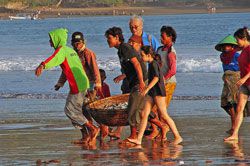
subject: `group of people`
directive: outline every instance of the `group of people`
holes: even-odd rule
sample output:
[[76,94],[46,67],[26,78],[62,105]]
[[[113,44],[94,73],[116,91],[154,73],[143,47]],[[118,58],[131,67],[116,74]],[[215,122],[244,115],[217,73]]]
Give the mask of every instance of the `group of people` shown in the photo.
[[[115,84],[122,81],[121,89],[123,93],[129,93],[128,110],[129,115],[128,119],[131,132],[130,136],[123,141],[137,144],[141,144],[148,122],[151,123],[152,132],[147,137],[153,139],[158,137],[163,141],[167,140],[167,132],[171,129],[175,137],[174,144],[182,143],[182,139],[173,120],[167,113],[167,108],[170,101],[176,85],[176,53],[173,46],[177,36],[175,30],[170,26],[162,26],[160,31],[162,47],[155,37],[143,31],[143,20],[141,16],[133,15],[128,23],[132,34],[127,43],[123,36],[121,28],[117,27],[109,28],[105,33],[109,47],[113,47],[117,49],[121,67],[121,74],[114,79]],[[71,44],[73,48],[67,46],[67,41],[68,33],[67,29],[59,28],[49,32],[50,44],[56,51],[38,66],[35,71],[36,76],[40,76],[44,69],[49,69],[56,66],[61,66],[62,70],[61,76],[55,86],[55,90],[59,90],[67,80],[70,88],[64,110],[66,115],[71,121],[74,127],[79,128],[82,134],[82,138],[73,142],[77,144],[89,143],[90,144],[95,143],[97,135],[101,132],[101,138],[105,138],[108,134],[111,137],[119,138],[123,127],[119,127],[110,133],[108,126],[101,124],[99,128],[95,125],[90,114],[84,107],[85,104],[98,98],[110,97],[110,91],[108,86],[104,81],[106,77],[104,70],[98,68],[95,53],[86,47],[86,42],[81,32],[73,32],[71,40]],[[148,68],[145,64],[148,63]]]
[[243,120],[244,112],[249,110],[245,109],[250,93],[250,31],[245,27],[237,30],[234,34],[234,36],[229,35],[219,42],[215,47],[216,50],[222,52],[220,56],[224,73],[222,78],[224,82],[224,84],[221,96],[221,107],[230,115],[231,119],[231,128],[226,132],[232,135],[224,139],[224,141],[237,141],[239,136],[238,137],[239,129]]
[[[128,104],[128,119],[130,127],[130,136],[123,141],[140,145],[147,126],[151,132],[146,138],[152,139],[159,138],[163,141],[167,140],[167,133],[170,128],[174,135],[174,144],[180,144],[183,140],[172,118],[168,115],[167,110],[169,104],[176,86],[176,52],[173,46],[177,37],[176,31],[170,26],[162,26],[160,30],[161,42],[161,46],[155,37],[143,31],[143,18],[135,15],[130,18],[129,25],[132,35],[126,43],[120,27],[112,27],[106,30],[105,35],[109,48],[116,48],[121,67],[121,74],[113,79],[116,84],[122,81],[121,89],[123,93],[130,93]],[[97,95],[99,99],[110,96],[110,91],[108,85],[104,82],[106,75],[104,69],[99,69],[96,60],[96,56],[94,52],[86,47],[86,42],[81,32],[73,32],[71,40],[71,44],[73,48],[67,46],[67,41],[68,33],[67,29],[59,28],[49,32],[50,44],[56,51],[36,68],[35,73],[39,77],[44,69],[48,69],[60,65],[62,69],[61,75],[55,86],[55,90],[59,90],[68,80],[70,91],[66,100],[65,109],[65,113],[75,127],[81,130],[82,139],[74,141],[74,143],[95,143],[97,136],[101,129],[101,139],[107,136],[119,138],[123,127],[117,127],[117,129],[109,133],[109,127],[102,124],[98,127],[94,124],[91,116],[84,106],[87,102],[95,100]],[[222,52],[220,57],[223,65],[224,74],[223,77],[224,85],[221,97],[221,107],[231,116],[232,126],[228,133],[233,134],[224,141],[234,140],[238,140],[238,132],[243,119],[243,112],[250,93],[250,36],[247,28],[240,28],[232,35],[228,36],[216,45],[215,49]],[[240,54],[237,51],[242,50]]]
[[[142,35],[138,37],[138,30],[143,35],[142,26],[142,18],[137,16],[138,17],[132,17],[130,21],[130,27],[132,34],[128,43],[125,43],[121,28],[117,27],[109,28],[105,33],[109,47],[113,47],[117,49],[122,71],[125,73],[115,78],[117,82],[118,82],[125,78],[127,79],[130,91],[130,94],[128,104],[129,121],[131,133],[129,137],[125,141],[131,142],[140,145],[147,125],[149,115],[154,105],[156,106],[156,111],[151,114],[151,122],[158,126],[161,130],[161,140],[163,141],[167,139],[166,135],[170,127],[175,137],[174,144],[178,144],[182,142],[182,138],[179,133],[173,120],[167,113],[165,82],[176,82],[175,76],[176,70],[176,55],[173,46],[177,36],[175,30],[169,26],[163,26],[160,31],[161,33],[161,41],[164,46],[156,48],[158,55],[154,50],[150,41],[148,45],[144,45]],[[145,65],[146,61],[148,64],[148,70]],[[139,133],[136,132],[139,125]],[[152,131],[152,135],[157,131]],[[136,30],[137,34],[132,33]],[[146,35],[147,40],[150,38]],[[173,70],[173,74],[169,72]],[[159,135],[154,135],[153,138]],[[157,126],[155,130],[158,130]]]

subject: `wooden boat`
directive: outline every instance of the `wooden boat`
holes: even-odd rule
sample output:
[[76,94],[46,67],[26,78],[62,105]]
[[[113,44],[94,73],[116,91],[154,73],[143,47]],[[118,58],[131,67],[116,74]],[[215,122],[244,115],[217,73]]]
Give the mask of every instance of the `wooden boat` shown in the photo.
[[20,20],[31,19],[31,16],[30,15],[22,14],[18,14],[15,16],[9,16],[9,19],[12,20]]
[[20,13],[22,14],[18,14],[15,16],[9,16],[9,19],[12,20],[35,20],[39,19],[38,16],[39,15],[35,13],[30,15],[28,14],[24,14]]
[[[111,107],[114,105],[116,105],[122,103],[128,102],[129,94],[124,94],[120,95],[117,95],[102,99],[89,103],[85,106],[85,107],[94,119],[96,122],[109,126],[125,126],[129,124],[128,121],[128,113],[126,109],[127,108],[115,109]],[[108,110],[107,108],[108,106]]]

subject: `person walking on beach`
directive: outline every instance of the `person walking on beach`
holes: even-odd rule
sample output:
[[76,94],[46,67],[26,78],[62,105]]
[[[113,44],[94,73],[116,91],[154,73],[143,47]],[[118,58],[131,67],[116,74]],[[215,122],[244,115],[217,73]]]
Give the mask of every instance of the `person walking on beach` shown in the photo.
[[[118,56],[120,61],[121,67],[125,74],[129,82],[129,88],[131,89],[128,104],[129,121],[131,132],[130,136],[127,138],[131,138],[135,139],[137,136],[137,130],[136,125],[139,124],[139,113],[142,109],[144,105],[144,98],[141,94],[141,93],[145,87],[145,83],[144,82],[147,78],[146,71],[146,67],[142,60],[136,51],[129,44],[125,43],[124,42],[124,38],[122,33],[122,29],[118,27],[113,27],[108,29],[105,33],[105,35],[107,39],[108,44],[110,48],[115,47],[118,51]],[[124,140],[125,142],[128,140]]]
[[[99,70],[96,59],[96,57],[95,53],[86,46],[86,41],[82,32],[74,32],[72,35],[71,40],[71,44],[76,52],[77,52],[80,58],[84,69],[90,82],[90,87],[87,91],[87,96],[90,102],[96,100],[96,94],[99,93],[99,95],[102,95],[101,90],[102,92],[102,87],[101,78]],[[100,124],[102,139],[106,137],[108,134],[108,126],[106,126],[102,124]],[[88,111],[84,109],[84,115],[90,120],[92,120],[92,118]],[[87,131],[85,131],[86,133],[84,134],[88,135]],[[100,97],[104,98],[104,95]]]
[[[109,85],[105,82],[104,82],[107,77],[106,78],[106,74],[105,70],[101,69],[99,69],[101,77],[102,85],[102,90],[97,92],[96,96],[98,97],[96,98],[102,99],[108,97],[112,96],[111,95]],[[107,136],[113,137],[109,134],[113,134],[110,132],[109,131],[109,127],[105,125],[101,124],[101,127],[104,128],[104,127],[108,129],[104,131],[108,131],[106,132],[101,132],[101,136],[102,140]]]
[[238,57],[241,55],[237,52],[238,50],[238,45],[236,40],[233,35],[228,35],[218,43],[215,47],[216,50],[222,52],[220,56],[224,73],[222,78],[224,83],[222,92],[221,97],[221,107],[230,115],[231,119],[231,129],[227,131],[227,132],[231,134],[232,133],[234,128],[235,114],[237,102],[237,98],[238,88],[236,85],[237,81],[239,81],[240,77],[240,73],[238,63]]
[[[142,44],[142,40],[140,36],[133,35],[129,38],[128,42],[135,50],[139,55],[140,57],[140,52]],[[109,136],[112,137],[119,139],[120,138],[123,127],[119,126],[121,127],[117,127],[117,129],[109,133]],[[126,82],[128,82],[126,78],[126,75],[124,74],[117,76],[114,80],[115,83],[119,83],[122,80],[126,79],[125,83]],[[124,82],[122,84],[124,87]],[[128,90],[130,88],[128,87],[127,87]],[[129,86],[129,84],[127,85]]]
[[63,28],[58,28],[60,29],[55,29],[49,32],[50,42],[51,47],[55,48],[55,51],[49,58],[44,61],[36,68],[35,73],[36,76],[40,76],[44,69],[49,69],[56,66],[60,66],[69,84],[70,91],[66,100],[64,111],[67,116],[71,121],[74,127],[80,129],[81,131],[86,128],[90,134],[90,139],[86,140],[83,135],[82,139],[78,140],[77,143],[87,143],[84,141],[88,141],[88,143],[95,143],[96,138],[99,132],[99,128],[95,126],[83,115],[82,111],[82,107],[84,99],[85,94],[89,86],[89,81],[84,70],[78,55],[72,48],[66,46],[68,34],[68,30]]
[[[160,31],[161,35],[161,40],[162,46],[158,48],[157,53],[158,54],[160,55],[162,64],[161,65],[161,69],[163,73],[165,85],[166,93],[166,109],[167,109],[169,105],[176,87],[176,52],[173,46],[176,40],[177,36],[176,32],[173,27],[169,26],[162,26]],[[159,134],[159,132],[156,126],[152,124],[152,130],[151,134],[147,136],[147,138],[152,139],[156,138]],[[157,117],[152,118],[148,118],[150,122],[154,123],[154,121],[158,121],[158,117],[157,108],[155,105],[152,109],[152,113],[153,111]]]
[[[145,131],[148,119],[151,109],[154,104],[157,106],[157,110],[159,114],[162,121],[165,121],[173,132],[175,139],[173,143],[177,145],[178,144],[182,142],[182,138],[179,133],[174,122],[171,117],[167,114],[166,109],[166,91],[164,85],[163,75],[159,65],[156,61],[155,58],[155,54],[151,47],[149,46],[143,46],[142,48],[141,55],[144,62],[148,62],[149,63],[148,68],[148,79],[149,83],[148,85],[142,93],[143,96],[146,96],[147,99],[143,110],[141,113],[141,119],[140,128],[137,139],[128,138],[129,141],[136,144],[140,145]],[[160,126],[162,131],[162,141],[167,140],[166,134],[168,130],[168,126],[162,126],[164,125]]]
[[129,23],[129,27],[132,34],[133,35],[135,35],[141,37],[142,42],[142,46],[150,46],[155,50],[153,51],[157,51],[157,50],[160,45],[160,43],[158,41],[153,35],[149,34],[148,34],[144,31],[143,30],[143,19],[142,17],[137,15],[133,15],[130,19]]
[[[84,105],[88,103],[90,101],[94,101],[96,98],[96,93],[101,91],[101,79],[98,66],[96,60],[96,56],[94,52],[86,47],[86,41],[83,36],[82,32],[74,32],[71,37],[71,44],[73,48],[77,53],[80,58],[81,61],[86,74],[88,78],[90,83],[90,87],[87,91],[87,98],[88,99],[84,100]],[[66,81],[63,71],[55,87],[56,90],[63,86]],[[108,133],[108,127],[104,125],[100,125],[102,135],[107,135]],[[84,116],[90,121],[92,121],[92,117],[91,116],[88,112],[87,110],[83,109]],[[85,139],[88,139],[89,135],[86,129],[82,129],[82,134]]]
[[234,129],[232,135],[224,139],[224,141],[229,141],[236,140],[237,142],[239,135],[238,137],[239,130],[243,120],[243,116],[244,110],[250,94],[250,37],[249,30],[245,27],[237,30],[234,34],[234,36],[236,39],[239,47],[243,49],[238,59],[240,71],[240,75],[241,79],[235,84],[239,87],[240,87],[239,92],[237,105],[235,122],[234,127]]

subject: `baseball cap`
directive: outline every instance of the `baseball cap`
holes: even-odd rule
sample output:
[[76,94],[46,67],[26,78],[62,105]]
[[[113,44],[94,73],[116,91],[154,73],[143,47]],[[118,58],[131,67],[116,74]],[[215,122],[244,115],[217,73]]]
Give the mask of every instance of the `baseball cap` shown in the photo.
[[72,42],[73,43],[78,42],[82,42],[80,41],[84,42],[84,37],[82,33],[80,32],[74,32],[72,35],[71,43]]

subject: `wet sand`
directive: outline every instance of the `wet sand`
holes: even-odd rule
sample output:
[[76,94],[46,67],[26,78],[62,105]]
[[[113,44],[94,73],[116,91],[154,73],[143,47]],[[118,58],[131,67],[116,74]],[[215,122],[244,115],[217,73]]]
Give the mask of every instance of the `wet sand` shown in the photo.
[[[245,118],[240,131],[240,139],[239,144],[235,143],[224,143],[223,138],[228,135],[224,132],[229,128],[229,118],[226,114],[219,112],[215,114],[218,110],[211,110],[208,105],[206,109],[196,111],[204,111],[203,115],[188,115],[184,113],[181,117],[182,108],[177,112],[174,108],[182,103],[193,103],[199,107],[204,101],[178,101],[174,100],[170,110],[176,112],[176,116],[172,116],[184,140],[183,144],[176,146],[170,144],[173,139],[173,135],[169,132],[168,137],[170,142],[162,143],[159,141],[155,141],[144,139],[142,145],[142,149],[137,149],[133,144],[119,145],[120,140],[111,141],[108,137],[103,142],[97,141],[97,145],[85,146],[72,145],[70,141],[80,138],[80,132],[72,127],[69,121],[63,114],[61,108],[54,110],[62,113],[55,119],[49,110],[41,114],[35,113],[29,117],[27,113],[23,113],[21,118],[12,118],[16,115],[11,115],[4,120],[1,120],[0,127],[0,140],[1,144],[0,155],[0,165],[40,165],[46,163],[65,165],[183,165],[246,165],[250,164],[250,136],[249,132],[250,128],[250,118]],[[130,131],[127,126],[122,135],[123,139],[127,137]],[[205,101],[212,105],[218,102],[217,100]],[[65,100],[51,101],[61,105]],[[191,105],[193,109],[197,109]]]

